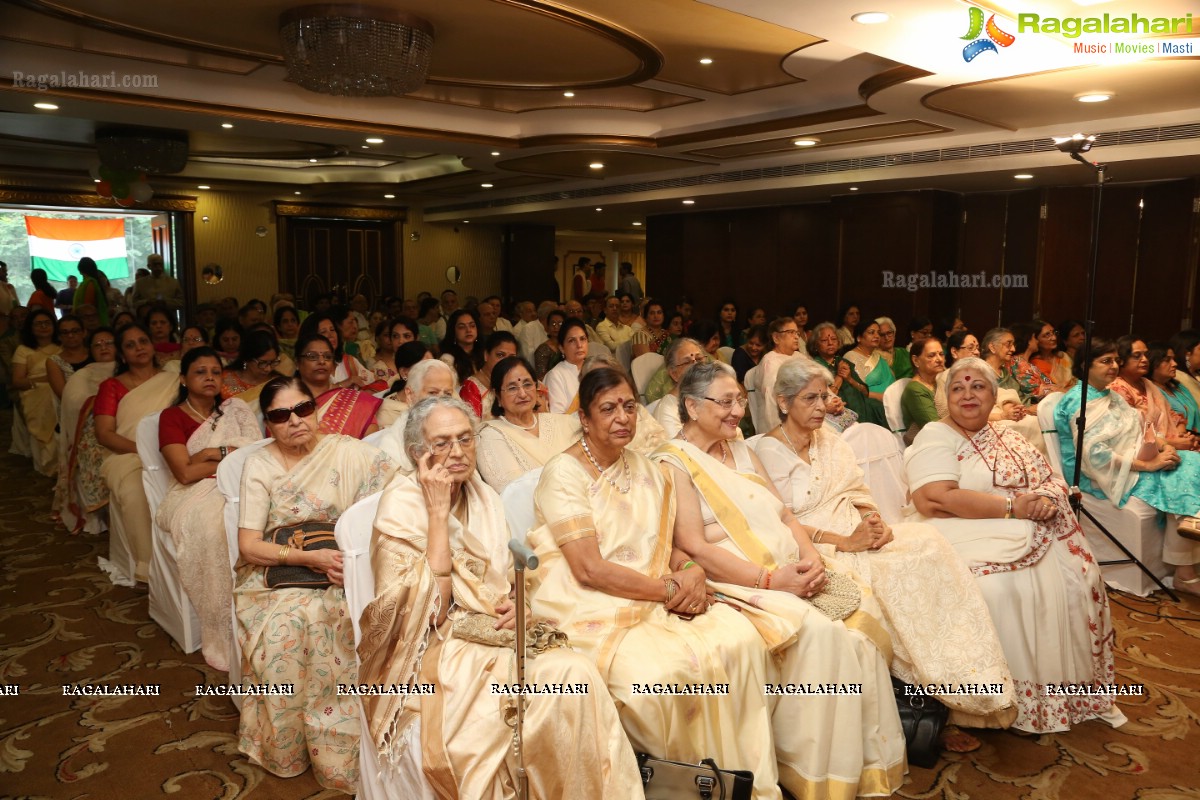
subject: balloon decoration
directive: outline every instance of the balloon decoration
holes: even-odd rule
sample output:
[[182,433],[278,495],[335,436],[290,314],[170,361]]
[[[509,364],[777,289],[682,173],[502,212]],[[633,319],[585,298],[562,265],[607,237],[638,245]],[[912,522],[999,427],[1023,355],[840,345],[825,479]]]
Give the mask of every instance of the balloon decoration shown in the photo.
[[149,201],[154,195],[154,189],[148,181],[146,173],[128,170],[115,169],[103,164],[96,164],[89,169],[89,173],[94,181],[98,195],[105,198],[112,198],[117,205],[124,208]]

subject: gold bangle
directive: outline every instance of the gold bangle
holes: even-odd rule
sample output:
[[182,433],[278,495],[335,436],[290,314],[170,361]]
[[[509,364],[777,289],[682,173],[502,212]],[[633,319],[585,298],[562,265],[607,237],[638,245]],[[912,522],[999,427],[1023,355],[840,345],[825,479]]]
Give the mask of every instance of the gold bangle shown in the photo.
[[761,567],[753,588],[757,589],[760,588],[763,579],[766,572],[766,567]]
[[451,576],[452,572],[452,568],[443,572],[435,569],[430,564],[430,569],[435,578],[446,578]]
[[286,564],[286,560],[291,548],[290,544],[284,544],[281,548],[277,557],[277,561],[280,566]]
[[666,593],[664,604],[669,604],[675,595],[679,587],[678,583],[673,578],[667,577],[663,577]]
[[821,543],[824,531],[817,529],[814,534],[812,540],[813,544]]

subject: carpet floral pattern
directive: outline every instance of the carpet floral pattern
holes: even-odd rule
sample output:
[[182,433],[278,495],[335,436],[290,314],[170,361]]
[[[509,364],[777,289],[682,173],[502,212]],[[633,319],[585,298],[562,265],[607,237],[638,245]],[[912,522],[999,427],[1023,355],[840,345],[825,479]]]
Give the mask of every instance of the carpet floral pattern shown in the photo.
[[[146,592],[112,585],[96,563],[108,550],[107,537],[68,536],[50,516],[51,481],[33,474],[25,460],[6,454],[10,415],[0,414],[4,440],[0,458],[0,532],[4,551],[0,572],[0,685],[19,688],[19,695],[0,694],[0,797],[63,798],[135,798],[174,794],[186,798],[332,798],[345,796],[322,789],[308,773],[292,779],[275,778],[237,752],[237,711],[226,697],[196,697],[196,684],[224,684],[226,676],[209,668],[198,653],[186,654],[148,617]],[[1151,602],[1113,594],[1119,683],[1145,685],[1145,695],[1119,700],[1129,722],[1120,731],[1092,721],[1068,733],[1026,737],[998,731],[980,733],[984,747],[968,755],[947,754],[933,770],[913,768],[899,796],[913,800],[1023,799],[1200,800],[1200,768],[1196,754],[1200,733],[1200,602],[1190,597],[1177,605],[1159,594]],[[63,685],[159,685],[160,694],[111,697],[63,695]]]

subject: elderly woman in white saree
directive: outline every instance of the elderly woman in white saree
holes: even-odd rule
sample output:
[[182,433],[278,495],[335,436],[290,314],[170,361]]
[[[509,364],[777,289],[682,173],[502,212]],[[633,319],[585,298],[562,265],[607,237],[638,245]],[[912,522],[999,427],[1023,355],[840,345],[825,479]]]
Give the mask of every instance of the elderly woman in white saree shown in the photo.
[[[783,500],[801,522],[818,530],[814,537],[820,551],[840,567],[851,571],[868,583],[884,614],[880,619],[891,636],[894,654],[890,671],[906,683],[952,687],[964,684],[1004,688],[999,693],[934,695],[951,709],[951,723],[971,727],[1006,727],[1017,717],[1012,681],[992,619],[974,577],[943,536],[932,526],[908,523],[889,526],[880,515],[850,446],[823,425],[832,376],[823,366],[809,362],[792,362],[780,369],[774,398],[784,422],[753,442],[760,460]],[[943,738],[946,749],[961,753],[979,748],[979,741],[960,731],[946,729]]]
[[[391,460],[378,449],[346,435],[319,434],[316,402],[305,384],[296,378],[275,377],[266,383],[258,399],[274,441],[247,458],[241,478],[238,561],[234,593],[243,680],[246,684],[292,684],[294,694],[244,697],[239,728],[238,750],[273,774],[291,778],[312,766],[315,779],[324,787],[353,795],[357,788],[360,726],[358,698],[337,693],[337,685],[357,683],[353,628],[342,587],[343,558],[337,549],[303,549],[304,534],[296,530],[281,547],[274,537],[279,530],[313,525],[332,534],[334,523],[351,504],[382,489],[395,471]],[[280,574],[277,589],[268,584],[268,568],[296,568]]]
[[1062,731],[1088,719],[1100,718],[1117,727],[1126,720],[1109,695],[1057,694],[1046,687],[1070,684],[1091,687],[1114,683],[1113,648],[1115,639],[1101,572],[1070,507],[1065,484],[1054,476],[1047,461],[1026,439],[1010,429],[995,427],[987,421],[999,389],[996,373],[979,358],[956,360],[947,378],[948,419],[926,425],[905,453],[905,465],[913,503],[909,519],[931,523],[946,537],[974,574],[992,615],[1015,684],[1018,710],[1014,728],[1035,733]]
[[579,438],[580,426],[576,415],[538,413],[537,384],[533,377],[534,368],[523,357],[513,356],[497,363],[492,374],[492,386],[497,387],[491,419],[481,426],[478,454],[479,471],[488,485],[498,492],[522,475],[544,465],[552,457],[565,450]]
[[671,469],[679,505],[674,530],[675,546],[705,569],[716,596],[734,598],[757,628],[774,657],[772,681],[796,685],[850,684],[861,688],[856,693],[774,697],[772,720],[781,784],[798,798],[832,798],[891,795],[902,783],[905,770],[905,743],[887,669],[893,646],[881,622],[883,615],[866,590],[857,609],[841,620],[831,619],[809,601],[824,590],[828,574],[806,531],[783,505],[749,447],[735,438],[746,404],[731,367],[717,363],[691,366],[679,384],[681,418],[686,420],[677,438],[663,445],[653,456]]
[[[545,466],[534,500],[538,524],[528,537],[542,561],[532,601],[533,613],[566,632],[573,647],[594,660],[615,701],[626,733],[635,749],[657,757],[692,763],[711,757],[721,768],[750,770],[754,775],[754,798],[780,798],[769,710],[763,687],[770,674],[767,652],[751,621],[723,603],[709,607],[703,568],[672,569],[684,556],[673,548],[674,494],[669,477],[627,445],[635,437],[637,393],[627,375],[614,369],[598,369],[585,375],[579,391],[583,439]],[[652,687],[724,684],[729,693],[655,693]]]
[[202,654],[209,665],[221,671],[229,671],[229,643],[232,637],[232,584],[223,514],[224,498],[217,490],[215,472],[220,462],[230,451],[262,438],[253,410],[239,397],[220,402],[223,366],[217,352],[206,346],[187,350],[180,363],[180,396],[175,404],[161,413],[159,420],[159,446],[171,476],[171,487],[155,511],[158,526],[172,538],[175,548],[180,580],[201,622]]
[[[377,514],[370,552],[377,594],[361,615],[360,680],[368,684],[406,685],[433,683],[436,692],[412,697],[366,696],[362,702],[383,765],[398,763],[413,724],[419,719],[424,773],[439,797],[503,800],[513,797],[516,779],[509,717],[517,700],[493,687],[514,683],[514,606],[510,599],[508,530],[499,496],[475,473],[475,419],[470,408],[458,398],[431,398],[413,407],[406,422],[405,441],[418,473],[398,476],[386,489]],[[523,729],[524,759],[532,797],[547,800],[562,798],[638,798],[643,795],[636,761],[599,673],[588,659],[567,647],[561,635],[544,625],[532,624],[526,686],[539,687],[587,685],[586,693],[535,695],[527,698]]]

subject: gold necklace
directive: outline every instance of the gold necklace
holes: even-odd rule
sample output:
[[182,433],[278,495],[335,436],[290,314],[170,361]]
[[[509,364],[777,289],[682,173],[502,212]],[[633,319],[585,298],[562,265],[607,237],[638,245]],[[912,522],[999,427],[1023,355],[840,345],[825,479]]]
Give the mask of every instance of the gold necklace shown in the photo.
[[799,457],[803,459],[803,457],[800,453],[787,434],[784,424],[780,422],[779,427],[780,433],[788,446]]

